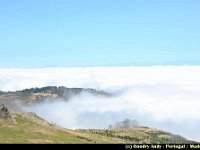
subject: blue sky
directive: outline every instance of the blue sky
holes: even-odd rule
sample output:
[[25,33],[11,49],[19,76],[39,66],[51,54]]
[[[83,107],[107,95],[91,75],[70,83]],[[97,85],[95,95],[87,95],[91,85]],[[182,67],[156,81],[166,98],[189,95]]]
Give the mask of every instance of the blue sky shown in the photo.
[[0,67],[52,67],[83,66],[142,65],[200,65],[200,4],[199,0],[16,0],[0,0]]

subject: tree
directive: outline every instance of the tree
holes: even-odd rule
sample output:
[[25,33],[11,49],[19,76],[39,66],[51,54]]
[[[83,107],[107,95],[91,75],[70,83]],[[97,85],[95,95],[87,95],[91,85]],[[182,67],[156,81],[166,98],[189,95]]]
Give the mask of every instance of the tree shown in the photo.
[[109,125],[109,129],[123,129],[124,128],[125,129],[134,128],[139,126],[138,122],[135,120],[126,119],[122,121],[118,121],[113,125]]
[[124,119],[126,120],[122,121],[122,127],[125,128],[131,128],[131,120],[129,119]]
[[112,130],[113,127],[111,126],[113,125],[109,125],[109,130]]

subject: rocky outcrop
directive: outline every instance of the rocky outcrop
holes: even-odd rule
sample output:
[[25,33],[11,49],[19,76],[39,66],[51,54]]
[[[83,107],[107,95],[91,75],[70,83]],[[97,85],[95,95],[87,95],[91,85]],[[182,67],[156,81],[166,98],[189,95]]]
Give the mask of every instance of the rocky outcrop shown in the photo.
[[0,119],[8,120],[12,120],[12,114],[11,113],[5,105],[0,105]]

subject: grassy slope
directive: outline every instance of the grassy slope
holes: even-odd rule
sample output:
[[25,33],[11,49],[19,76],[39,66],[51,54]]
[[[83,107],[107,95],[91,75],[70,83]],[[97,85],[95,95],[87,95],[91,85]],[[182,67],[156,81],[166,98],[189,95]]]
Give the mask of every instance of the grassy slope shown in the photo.
[[36,117],[35,120],[29,119],[28,117],[24,116],[21,114],[15,114],[16,123],[10,123],[6,122],[0,124],[0,143],[84,143],[88,141],[82,140],[81,140],[75,136],[72,136],[74,135],[68,133],[67,131],[56,128],[44,123],[38,119]]
[[179,136],[175,136],[165,132],[153,129],[147,128],[124,129],[112,130],[75,130],[77,131],[65,129],[49,125],[47,122],[36,116],[20,113],[14,113],[15,122],[0,121],[0,143],[81,143],[138,143],[191,143],[183,138]]
[[15,122],[11,122],[3,121],[0,122],[0,143],[81,143],[95,143],[97,139],[98,141],[96,142],[101,143],[118,143],[118,141],[113,140],[110,138],[101,138],[103,137],[97,138],[89,137],[90,134],[85,135],[87,134],[81,132],[70,130],[52,126],[48,124],[48,123],[41,119],[33,116],[29,116],[25,114],[19,113],[15,113],[14,118],[15,118]]

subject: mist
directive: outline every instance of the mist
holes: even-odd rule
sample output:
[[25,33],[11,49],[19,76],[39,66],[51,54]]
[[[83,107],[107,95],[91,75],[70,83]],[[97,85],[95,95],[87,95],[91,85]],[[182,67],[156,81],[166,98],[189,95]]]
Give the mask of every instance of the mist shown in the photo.
[[35,69],[0,69],[0,76],[1,90],[18,90],[26,88],[47,86],[52,85],[71,87],[91,88],[103,90],[112,93],[113,97],[96,97],[87,93],[82,93],[72,98],[67,102],[61,99],[54,102],[46,100],[42,103],[29,107],[23,107],[23,111],[31,111],[46,119],[50,122],[66,128],[74,129],[81,128],[108,128],[109,124],[113,124],[114,122],[128,118],[137,120],[140,125],[151,127],[171,132],[175,134],[179,134],[189,139],[193,140],[200,141],[200,132],[199,128],[200,118],[200,66],[159,66],[153,67],[111,67],[77,68],[57,68]]

